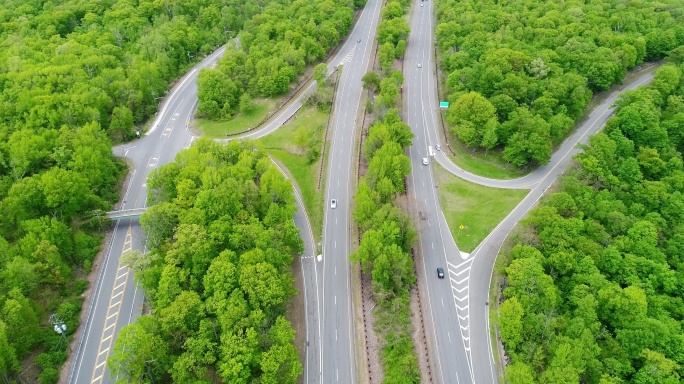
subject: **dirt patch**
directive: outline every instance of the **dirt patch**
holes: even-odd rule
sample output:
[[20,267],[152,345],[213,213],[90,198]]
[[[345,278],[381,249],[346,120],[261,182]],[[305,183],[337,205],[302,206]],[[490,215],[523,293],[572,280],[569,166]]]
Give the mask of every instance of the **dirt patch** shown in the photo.
[[286,145],[283,149],[289,153],[296,155],[301,156],[305,155],[306,151],[306,150],[300,147],[293,145]]
[[418,366],[420,371],[421,383],[429,383],[433,382],[429,363],[429,358],[422,309],[420,298],[419,290],[415,288],[411,290],[410,302],[412,329],[412,336],[415,348],[415,353],[418,359]]
[[[295,286],[297,293],[293,299],[288,302],[285,317],[291,323],[295,333],[295,337],[294,344],[297,349],[300,361],[303,368],[306,363],[306,347],[307,333],[305,317],[305,310],[304,299],[305,301],[301,261],[301,257],[295,257],[291,268],[291,272],[295,279]],[[298,382],[304,384],[304,375],[300,375]]]
[[368,383],[381,383],[384,378],[384,373],[380,361],[380,356],[381,350],[380,341],[374,329],[375,318],[372,313],[376,304],[372,296],[371,283],[371,278],[370,274],[365,274],[361,273],[361,280],[362,308],[364,333],[368,375]]
[[[420,253],[416,253],[412,248],[411,253],[414,264],[414,273],[417,279],[416,285],[411,289],[410,296],[411,321],[412,329],[412,338],[414,346],[414,351],[417,356],[421,379],[421,383],[432,383],[433,379],[430,364],[430,353],[428,346],[426,330],[424,322],[423,309],[420,292],[421,291],[422,275],[418,273],[418,266],[423,262],[420,257]],[[420,206],[422,204],[419,199],[415,199],[415,196],[401,195],[396,199],[396,203],[401,209],[409,214],[416,226],[416,230],[420,233],[420,227],[426,222],[425,218],[420,216],[424,213]],[[419,212],[415,212],[413,201],[420,205],[418,208]]]

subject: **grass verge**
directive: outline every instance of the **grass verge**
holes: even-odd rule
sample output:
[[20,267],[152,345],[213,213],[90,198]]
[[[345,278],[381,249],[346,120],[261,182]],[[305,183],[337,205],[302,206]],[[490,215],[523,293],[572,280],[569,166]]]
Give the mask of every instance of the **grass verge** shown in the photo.
[[246,131],[255,127],[268,116],[269,112],[275,109],[279,104],[281,97],[275,98],[254,99],[255,109],[249,113],[239,113],[232,119],[225,121],[215,121],[204,119],[198,119],[195,123],[195,128],[204,136],[212,138],[224,138],[228,135],[237,134]]
[[488,178],[499,179],[513,179],[525,176],[528,173],[534,169],[530,168],[523,171],[514,167],[506,162],[501,151],[491,150],[486,153],[482,149],[474,152],[454,136],[450,135],[449,142],[455,154],[453,154],[449,151],[446,152],[454,163],[461,168],[471,173]]
[[[460,250],[464,252],[472,252],[484,239],[529,192],[525,190],[502,189],[486,187],[465,181],[453,175],[437,164],[433,163],[439,190],[440,201],[450,230]],[[464,229],[459,229],[462,224]]]
[[260,146],[270,155],[277,159],[287,168],[300,189],[303,201],[310,219],[315,239],[320,242],[322,229],[324,188],[317,189],[320,160],[318,156],[315,161],[310,161],[307,155],[307,150],[320,148],[324,133],[328,115],[314,107],[304,107],[295,116],[293,120],[267,136],[258,140]]

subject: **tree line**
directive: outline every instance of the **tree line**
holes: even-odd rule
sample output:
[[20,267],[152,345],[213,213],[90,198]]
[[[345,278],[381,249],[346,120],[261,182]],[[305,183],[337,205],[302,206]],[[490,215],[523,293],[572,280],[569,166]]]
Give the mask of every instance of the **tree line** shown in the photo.
[[117,199],[124,168],[112,155],[112,140],[120,141],[134,136],[134,127],[153,114],[170,81],[184,71],[199,55],[208,53],[225,41],[227,30],[235,32],[241,29],[243,20],[260,11],[261,1],[247,2],[228,0],[220,4],[206,0],[171,2],[118,0],[102,1],[61,0],[48,2],[33,0],[10,0],[0,3],[0,39],[4,47],[0,52],[0,237],[0,379],[15,381],[22,370],[21,361],[35,353],[40,383],[57,383],[59,367],[66,358],[66,347],[47,319],[54,312],[66,323],[68,336],[77,328],[83,293],[89,285],[84,277],[90,270],[107,225],[106,219],[94,213],[107,211]]
[[622,81],[627,71],[645,62],[660,59],[669,51],[684,43],[684,4],[677,0],[630,2],[627,7],[610,0],[600,0],[588,2],[542,2],[538,1],[484,2],[472,0],[445,0],[438,3],[436,36],[441,59],[440,66],[445,75],[443,93],[452,106],[446,113],[446,119],[451,125],[451,132],[467,146],[475,150],[496,148],[501,150],[506,161],[518,167],[534,164],[544,164],[549,161],[552,147],[560,143],[583,114],[593,92],[604,90]]
[[244,20],[259,12],[262,1],[225,0],[222,4],[207,0],[195,0],[188,2],[171,2],[118,0],[95,3],[75,0],[44,2],[9,0],[0,5],[0,36],[6,47],[0,54],[3,69],[0,73],[0,131],[9,133],[24,129],[38,130],[49,129],[59,130],[64,125],[74,128],[95,121],[114,139],[133,138],[133,126],[143,122],[155,112],[160,99],[168,89],[169,82],[183,73],[198,56],[206,54],[225,42],[228,36],[241,30]]
[[506,283],[503,295],[505,300],[499,309],[498,322],[506,352],[511,357],[505,373],[506,383],[562,383],[633,384],[680,383],[684,375],[684,261],[682,254],[684,242],[684,68],[681,64],[684,51],[680,46],[675,52],[679,60],[658,69],[651,85],[624,94],[617,103],[616,115],[607,122],[605,132],[594,135],[576,158],[577,166],[561,179],[561,186],[527,216],[514,238],[515,245],[505,253],[509,263],[505,269]]
[[362,154],[367,163],[364,176],[360,178],[353,213],[362,235],[358,250],[350,255],[351,260],[360,262],[363,273],[370,275],[372,294],[377,305],[373,311],[374,329],[380,342],[380,361],[383,370],[385,383],[420,383],[420,373],[413,343],[410,302],[410,291],[415,285],[416,279],[411,251],[417,237],[410,216],[395,204],[397,197],[405,192],[404,182],[410,171],[410,158],[404,153],[414,137],[409,126],[401,120],[398,109],[401,102],[401,89],[404,79],[400,70],[390,70],[396,59],[404,56],[409,28],[403,17],[408,1],[389,1],[382,12],[382,19],[378,27],[379,59],[382,74],[372,71],[362,76],[363,87],[371,93],[366,106],[366,111],[380,117],[370,127],[362,148]]
[[281,174],[264,153],[257,151],[248,143],[231,142],[225,146],[206,139],[200,139],[195,145],[177,154],[175,162],[154,170],[148,181],[150,208],[139,220],[148,237],[149,253],[135,252],[125,255],[123,261],[133,269],[151,304],[152,311],[122,329],[108,361],[112,374],[121,382],[188,383],[210,383],[219,379],[227,383],[296,383],[303,369],[293,343],[295,332],[284,316],[286,305],[295,293],[291,265],[294,257],[301,254],[303,246],[293,219],[296,208],[291,183]]
[[228,46],[224,55],[219,61],[217,68],[201,70],[198,81],[199,114],[212,119],[230,119],[239,111],[245,112],[240,109],[241,101],[255,97],[269,97],[283,94],[289,91],[290,84],[302,73],[307,65],[323,60],[328,52],[348,33],[352,24],[354,6],[362,6],[366,1],[352,0],[335,1],[331,0],[282,0],[269,2],[262,11],[246,22],[236,41]]
[[410,4],[409,0],[394,0],[387,2],[382,12],[382,18],[378,26],[377,37],[379,45],[378,57],[381,68],[385,71],[389,70],[396,59],[403,57],[406,51],[406,40],[409,36],[410,28],[404,16],[406,7]]
[[410,160],[404,152],[413,137],[409,126],[401,121],[397,109],[390,109],[383,118],[371,126],[363,147],[363,154],[368,163],[365,176],[360,179],[356,195],[353,216],[363,234],[358,250],[349,257],[353,260],[360,261],[363,272],[371,276],[373,298],[378,303],[374,312],[375,330],[381,342],[381,359],[386,383],[420,383],[420,374],[412,339],[410,300],[410,289],[414,287],[416,280],[411,252],[416,236],[411,218],[394,203],[398,195],[405,192],[404,181],[410,171]]

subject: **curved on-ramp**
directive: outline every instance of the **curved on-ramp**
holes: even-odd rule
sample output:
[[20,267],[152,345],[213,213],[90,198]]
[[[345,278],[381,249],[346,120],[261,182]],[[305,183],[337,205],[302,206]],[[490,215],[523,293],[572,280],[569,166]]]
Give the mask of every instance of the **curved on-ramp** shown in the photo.
[[[651,74],[643,74],[620,90],[612,93],[584,119],[576,129],[554,152],[548,164],[539,167],[526,176],[510,180],[502,180],[487,178],[470,173],[455,165],[444,152],[436,150],[432,158],[427,148],[440,143],[439,106],[437,96],[437,79],[434,55],[433,1],[415,0],[404,69],[405,117],[416,137],[410,150],[412,169],[409,181],[409,193],[415,203],[415,209],[424,215],[418,224],[422,265],[420,288],[425,290],[426,324],[433,376],[439,383],[498,383],[498,370],[493,359],[492,342],[490,335],[488,297],[494,262],[505,239],[513,228],[537,202],[547,189],[566,168],[579,150],[577,145],[586,143],[590,135],[600,130],[613,112],[612,106],[622,93],[648,83],[653,79]],[[431,169],[421,166],[423,157],[438,163],[448,171],[464,180],[489,187],[512,189],[530,189],[529,193],[470,255],[459,252],[441,210]],[[436,279],[435,267],[443,267],[446,275],[444,280]]]
[[[119,264],[119,259],[123,252],[133,249],[146,250],[145,236],[136,219],[118,219],[115,224],[111,239],[106,245],[106,252],[90,301],[87,305],[86,319],[74,341],[75,353],[70,362],[63,367],[69,370],[68,383],[96,384],[112,382],[106,362],[116,337],[123,326],[130,324],[141,314],[143,293],[137,287],[128,268]],[[128,179],[128,186],[119,210],[131,210],[145,208],[147,204],[146,178],[153,169],[173,161],[179,151],[190,146],[197,137],[188,130],[197,102],[197,92],[196,79],[200,69],[211,66],[223,53],[226,47],[221,47],[190,70],[171,90],[162,105],[148,132],[140,139],[112,148],[115,155],[129,158],[134,168]],[[303,235],[305,245],[302,266],[305,277],[305,297],[308,347],[304,364],[307,382],[335,382],[334,373],[322,371],[323,360],[322,345],[314,348],[311,338],[321,339],[318,302],[318,282],[321,272],[315,265],[313,254],[315,250],[311,238]],[[314,82],[301,92],[287,105],[276,113],[259,129],[236,138],[256,138],[264,136],[276,130],[300,108],[304,98],[317,87]],[[379,13],[379,0],[370,0],[348,36],[360,36],[376,30]],[[354,37],[343,42],[337,53],[327,62],[330,74],[340,62],[346,64],[363,57],[360,53],[354,57],[354,52],[359,45]],[[294,219],[302,232],[311,231],[303,226],[306,218],[302,213],[301,199],[297,198],[299,210]],[[363,55],[369,55],[370,51],[364,50]]]

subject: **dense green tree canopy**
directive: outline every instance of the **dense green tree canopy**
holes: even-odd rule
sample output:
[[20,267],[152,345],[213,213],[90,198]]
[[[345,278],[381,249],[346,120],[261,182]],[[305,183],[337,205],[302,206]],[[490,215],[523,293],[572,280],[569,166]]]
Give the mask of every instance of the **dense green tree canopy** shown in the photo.
[[[684,43],[684,3],[678,0],[623,2],[604,0],[585,2],[444,0],[437,3],[438,23],[436,33],[441,68],[444,74],[445,96],[452,104],[445,117],[452,126],[452,132],[469,147],[487,149],[497,146],[501,148],[507,161],[518,167],[531,163],[543,164],[548,161],[551,146],[562,141],[574,123],[580,119],[593,92],[604,90],[622,81],[627,71],[647,61],[658,59]],[[525,121],[535,123],[533,129],[515,120],[526,114]],[[663,79],[661,87],[678,81],[674,78]],[[492,106],[498,120],[492,120]]]
[[576,157],[579,167],[563,178],[559,191],[552,194],[522,222],[524,229],[514,237],[518,244],[508,251],[511,261],[505,271],[507,281],[498,321],[506,351],[512,361],[505,371],[508,383],[680,383],[684,375],[684,259],[684,170],[680,138],[681,131],[676,122],[684,95],[683,66],[678,63],[665,65],[657,70],[652,85],[627,93],[619,99],[617,114],[608,121],[606,132],[596,134]]
[[348,33],[352,24],[353,9],[357,2],[350,0],[335,1],[331,0],[278,0],[267,2],[261,11],[246,22],[235,43],[228,46],[216,69],[205,69],[200,73],[199,90],[199,113],[211,118],[222,119],[231,118],[238,109],[241,95],[246,92],[253,96],[265,97],[279,95],[287,92],[292,81],[303,72],[307,65],[323,60],[328,52]]
[[109,361],[112,372],[124,383],[144,381],[193,383],[211,381],[211,372],[217,372],[224,382],[296,383],[302,369],[293,341],[295,331],[283,317],[287,301],[295,294],[291,265],[294,256],[301,254],[302,243],[293,221],[295,206],[292,186],[263,153],[252,151],[250,144],[234,142],[224,145],[202,139],[176,156],[176,162],[154,170],[148,183],[150,200],[157,203],[141,217],[141,224],[152,240],[150,254],[135,253],[125,259],[136,271],[136,278],[140,281],[152,303],[152,314],[123,329]]
[[[191,64],[223,43],[242,29],[243,21],[260,12],[263,1],[194,1],[118,0],[94,1],[72,0],[36,1],[8,0],[0,4],[0,148],[0,317],[0,353],[0,376],[13,383],[20,367],[15,363],[40,350],[35,366],[42,370],[39,379],[42,383],[57,383],[59,366],[66,358],[64,343],[57,349],[57,335],[46,326],[49,314],[57,312],[67,322],[69,335],[77,328],[81,297],[88,284],[82,277],[89,272],[101,241],[101,231],[107,229],[106,219],[93,213],[107,211],[117,199],[124,166],[114,160],[111,141],[122,141],[134,136],[135,129],[153,114],[172,80],[187,70]],[[158,222],[159,235],[165,233],[164,223]],[[165,219],[176,220],[171,213]]]

